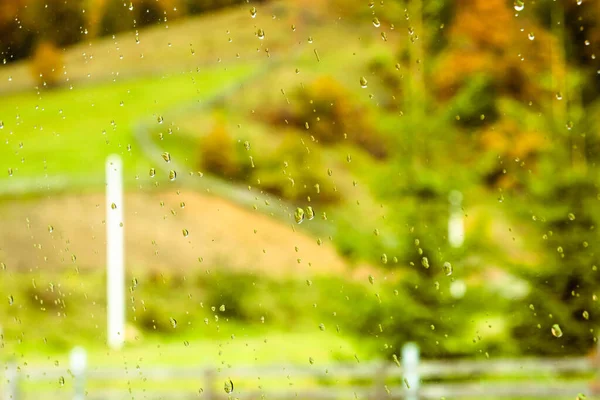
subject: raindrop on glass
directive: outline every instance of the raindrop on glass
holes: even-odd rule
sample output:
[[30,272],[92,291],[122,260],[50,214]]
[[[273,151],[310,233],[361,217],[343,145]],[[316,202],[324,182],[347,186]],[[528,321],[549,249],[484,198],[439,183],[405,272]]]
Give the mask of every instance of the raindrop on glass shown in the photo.
[[365,77],[361,77],[360,80],[360,86],[363,88],[367,88],[368,83]]
[[448,276],[452,275],[453,269],[452,264],[448,262],[444,262],[443,267],[444,273]]
[[524,8],[524,1],[520,0],[515,0],[514,3],[514,9],[519,12],[523,10]]
[[563,333],[560,326],[558,324],[554,324],[551,328],[552,335],[558,338],[562,337],[563,335]]
[[233,392],[234,388],[233,382],[230,380],[226,381],[225,381],[224,385],[224,389],[225,393],[229,394]]
[[306,211],[306,217],[310,220],[314,219],[315,214],[313,208],[311,206],[307,206]]
[[304,221],[305,217],[305,213],[303,209],[299,207],[295,209],[294,215],[294,219],[298,225],[299,224],[300,224]]

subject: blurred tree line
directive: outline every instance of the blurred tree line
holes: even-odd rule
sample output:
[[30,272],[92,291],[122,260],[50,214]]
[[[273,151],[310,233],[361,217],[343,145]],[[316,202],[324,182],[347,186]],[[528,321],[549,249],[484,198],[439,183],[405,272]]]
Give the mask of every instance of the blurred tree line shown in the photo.
[[[389,259],[386,266],[403,274],[401,295],[412,304],[389,302],[362,311],[363,318],[355,319],[361,330],[389,339],[396,349],[407,340],[419,340],[426,355],[446,356],[494,350],[522,354],[584,354],[596,346],[600,324],[600,272],[599,234],[600,214],[600,145],[600,69],[597,59],[600,49],[600,0],[541,1],[472,0],[386,1],[384,9],[375,2],[368,6],[358,0],[330,0],[331,9],[360,24],[382,24],[408,34],[395,51],[393,59],[381,56],[370,61],[369,80],[382,82],[380,87],[371,90],[386,100],[378,110],[379,130],[370,126],[370,142],[381,140],[387,144],[386,167],[369,181],[386,210],[384,227],[389,231],[390,241],[372,233],[377,224],[366,219],[358,225],[356,211],[337,216],[337,245],[347,257],[370,260]],[[448,195],[453,189],[466,193],[465,206],[483,204],[486,213],[498,213],[498,222],[524,232],[522,261],[510,255],[516,245],[484,234],[484,227],[474,228],[461,249],[453,249],[448,242]],[[491,264],[528,283],[528,289],[522,297],[505,298],[478,291],[479,300],[453,299],[448,288],[457,276],[475,282],[482,279]],[[495,313],[506,315],[506,336],[481,341],[472,324],[479,310],[467,307],[485,299],[486,318]],[[330,101],[329,97],[310,92],[311,105]],[[454,263],[455,275],[445,278],[443,268],[445,261]],[[559,339],[553,337],[550,327],[557,322],[565,334]],[[473,336],[473,347],[456,346],[467,334]],[[278,118],[295,121],[289,110]],[[349,112],[357,105],[349,104],[343,108]],[[526,257],[536,258],[532,267]],[[440,340],[440,329],[446,339]]]
[[33,55],[37,51],[47,51],[50,46],[60,49],[83,40],[89,40],[95,37],[109,35],[154,24],[162,23],[188,15],[196,14],[246,2],[245,0],[66,0],[32,0],[0,0],[0,56],[7,64]]

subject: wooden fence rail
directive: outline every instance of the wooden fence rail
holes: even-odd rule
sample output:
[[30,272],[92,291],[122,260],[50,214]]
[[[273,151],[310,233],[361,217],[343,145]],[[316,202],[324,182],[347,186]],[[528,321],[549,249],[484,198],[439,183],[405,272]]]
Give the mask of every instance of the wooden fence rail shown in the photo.
[[[378,362],[311,366],[283,365],[236,367],[219,370],[212,367],[158,367],[112,368],[85,366],[85,356],[79,348],[79,359],[72,357],[70,368],[45,369],[26,365],[6,364],[2,384],[3,400],[46,399],[129,399],[133,398],[156,399],[197,399],[220,400],[229,398],[223,387],[224,380],[231,379],[235,381],[231,397],[242,400],[269,399],[275,400],[298,399],[362,399],[369,400],[392,399],[490,399],[494,398],[513,399],[533,398],[554,399],[576,399],[581,393],[591,400],[599,394],[600,363],[592,358],[467,360],[419,360],[417,353],[410,362],[410,354],[403,354],[401,365]],[[66,378],[73,383],[72,388],[58,388],[60,380]],[[176,382],[196,382],[197,389],[187,389]],[[19,391],[22,383],[42,389]],[[127,382],[128,388],[115,389],[115,382]],[[258,389],[256,379],[269,383]],[[153,386],[139,385],[143,382],[151,382]],[[293,386],[287,383],[291,378],[294,382]]]

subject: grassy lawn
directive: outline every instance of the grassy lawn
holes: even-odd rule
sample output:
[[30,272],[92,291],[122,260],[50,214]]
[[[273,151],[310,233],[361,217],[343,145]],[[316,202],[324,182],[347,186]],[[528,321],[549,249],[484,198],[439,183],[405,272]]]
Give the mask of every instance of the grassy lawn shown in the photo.
[[[240,66],[227,68],[217,67],[197,73],[189,73],[166,75],[160,78],[147,78],[70,90],[66,88],[37,95],[33,93],[21,94],[0,99],[0,114],[5,126],[3,130],[6,140],[0,151],[4,169],[1,180],[58,175],[69,175],[73,177],[92,177],[102,175],[104,170],[104,160],[108,154],[115,153],[123,155],[126,173],[130,177],[136,174],[148,173],[148,167],[160,160],[144,160],[134,141],[131,126],[137,120],[152,121],[157,124],[162,110],[180,102],[197,100],[201,101],[216,92],[224,85],[243,77],[253,69],[251,65]],[[162,125],[166,134],[169,122],[163,120]],[[9,177],[5,171],[12,168],[13,176]]]

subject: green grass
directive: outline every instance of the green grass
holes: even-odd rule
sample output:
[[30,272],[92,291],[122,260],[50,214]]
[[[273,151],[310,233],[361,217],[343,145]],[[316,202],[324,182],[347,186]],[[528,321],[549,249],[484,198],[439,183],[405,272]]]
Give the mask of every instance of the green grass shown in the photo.
[[[6,141],[0,149],[3,171],[0,177],[0,182],[11,179],[64,175],[92,180],[103,175],[105,157],[112,153],[122,154],[127,178],[143,173],[147,175],[149,167],[163,160],[145,160],[132,135],[132,124],[138,121],[151,122],[158,125],[158,119],[164,110],[181,102],[201,101],[219,91],[221,87],[244,77],[252,71],[252,64],[224,68],[219,66],[200,72],[165,75],[159,78],[148,78],[73,89],[66,88],[47,92],[21,94],[0,98],[0,114],[5,126],[3,131]],[[170,123],[166,119],[161,126],[166,133]],[[12,168],[13,176],[8,176],[7,168]]]

